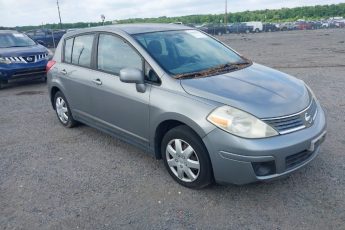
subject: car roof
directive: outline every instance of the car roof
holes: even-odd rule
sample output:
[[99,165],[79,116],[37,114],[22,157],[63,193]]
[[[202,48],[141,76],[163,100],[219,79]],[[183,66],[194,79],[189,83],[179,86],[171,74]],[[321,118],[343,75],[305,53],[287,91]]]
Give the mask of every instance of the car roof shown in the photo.
[[148,23],[144,23],[142,24],[121,24],[105,26],[95,27],[83,29],[79,29],[75,31],[72,31],[67,34],[72,35],[76,35],[80,33],[90,32],[97,31],[118,32],[124,32],[131,35],[145,33],[157,32],[166,31],[171,31],[182,30],[191,29],[191,27],[175,24],[170,24]]

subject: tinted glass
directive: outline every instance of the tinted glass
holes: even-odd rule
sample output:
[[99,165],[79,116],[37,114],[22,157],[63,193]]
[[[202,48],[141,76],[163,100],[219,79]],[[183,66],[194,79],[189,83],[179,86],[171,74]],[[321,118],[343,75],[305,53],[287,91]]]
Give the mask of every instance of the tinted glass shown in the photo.
[[71,63],[72,57],[72,52],[73,42],[74,38],[69,38],[71,39],[66,40],[65,45],[64,57],[64,61],[68,63]]
[[169,73],[175,75],[202,71],[208,69],[226,64],[234,63],[242,63],[244,60],[239,55],[216,40],[207,35],[196,30],[186,30],[182,31],[171,31],[140,34],[134,36],[137,40],[163,68]]
[[111,35],[102,34],[99,38],[98,53],[98,69],[113,73],[118,75],[121,69],[126,68],[136,68],[142,70],[142,60],[140,56],[134,51],[134,49],[123,40],[115,36]]
[[23,47],[36,45],[36,43],[30,38],[27,35],[20,33],[15,32],[13,33],[0,34],[0,48],[19,47]]
[[83,35],[81,36],[75,37],[73,47],[72,59],[72,63],[75,64],[87,67],[90,67],[91,62],[92,48],[94,35]]

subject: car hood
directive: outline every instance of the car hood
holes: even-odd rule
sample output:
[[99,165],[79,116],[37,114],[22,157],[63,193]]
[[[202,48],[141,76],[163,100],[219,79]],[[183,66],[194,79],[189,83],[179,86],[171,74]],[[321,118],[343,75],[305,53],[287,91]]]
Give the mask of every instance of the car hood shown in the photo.
[[241,70],[214,76],[202,78],[187,79],[181,80],[181,84],[184,90],[189,94],[235,107],[252,114],[259,118],[266,118],[282,116],[296,113],[306,108],[310,101],[310,97],[304,82],[291,76],[264,66],[255,64]]
[[48,52],[46,48],[44,46],[40,45],[33,45],[35,46],[21,47],[16,47],[4,48],[0,48],[0,57],[11,57],[24,56],[28,56],[33,55],[39,53],[44,53]]

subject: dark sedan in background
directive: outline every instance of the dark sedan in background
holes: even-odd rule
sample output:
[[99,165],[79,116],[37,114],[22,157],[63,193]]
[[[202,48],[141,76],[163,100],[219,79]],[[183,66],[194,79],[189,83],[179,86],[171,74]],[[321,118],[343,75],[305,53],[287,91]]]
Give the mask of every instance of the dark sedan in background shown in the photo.
[[207,33],[212,35],[216,35],[220,36],[227,33],[228,32],[226,26],[225,26],[222,24],[205,24],[198,28],[199,29]]
[[55,30],[43,29],[39,29],[37,30],[33,30],[25,32],[26,36],[27,35],[35,41],[40,44],[46,47],[56,47],[62,37],[66,32],[66,30]]
[[252,33],[254,31],[254,27],[252,26],[250,26],[245,23],[233,23],[235,24],[231,24],[228,28],[229,33]]

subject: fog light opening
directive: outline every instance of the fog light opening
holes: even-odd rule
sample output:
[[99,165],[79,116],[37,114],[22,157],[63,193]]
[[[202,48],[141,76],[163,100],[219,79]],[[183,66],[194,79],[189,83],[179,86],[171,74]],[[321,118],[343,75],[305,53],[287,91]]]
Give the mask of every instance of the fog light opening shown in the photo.
[[276,173],[275,161],[268,161],[266,162],[253,162],[252,164],[254,171],[257,176],[266,176],[271,175]]

